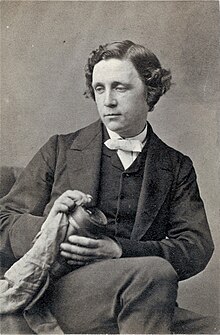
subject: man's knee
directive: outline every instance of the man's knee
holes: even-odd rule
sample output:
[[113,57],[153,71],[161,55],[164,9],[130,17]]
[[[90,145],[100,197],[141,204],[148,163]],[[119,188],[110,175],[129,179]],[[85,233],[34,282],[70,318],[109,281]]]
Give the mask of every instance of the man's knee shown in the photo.
[[[142,259],[138,259],[138,264],[137,265],[138,271],[131,285],[132,290],[138,294],[141,292],[142,298],[146,297],[145,298],[152,306],[156,306],[157,309],[174,308],[177,296],[178,282],[178,277],[176,272],[172,266],[169,262],[159,257],[143,257]],[[151,300],[149,301],[150,296]]]
[[126,297],[131,297],[140,295],[144,298],[149,299],[149,295],[155,296],[153,300],[156,304],[160,302],[161,306],[162,305],[173,302],[173,307],[174,307],[177,295],[178,283],[178,278],[176,273],[174,269],[171,264],[167,261],[159,257],[140,257],[134,258],[121,259],[121,263],[123,270],[121,274],[121,281],[123,285],[119,289],[120,292],[124,292],[122,295],[126,294]]
[[[159,319],[166,323],[171,322],[171,318],[174,310],[177,294],[178,281],[176,272],[170,264],[170,263],[163,259],[158,257],[142,257],[138,258],[133,258],[122,261],[122,263],[129,265],[127,269],[127,273],[124,277],[125,279],[123,287],[119,288],[120,300],[122,308],[119,315],[121,321],[129,315],[133,321],[135,320],[136,311],[140,311],[142,320],[150,318],[152,320]],[[134,317],[130,315],[134,312]]]
[[178,279],[176,271],[174,269],[170,263],[166,260],[160,257],[152,256],[154,257],[144,257],[134,258],[134,263],[132,267],[133,269],[137,271],[137,273],[146,280],[147,279],[151,281],[158,282],[170,282],[177,283]]
[[177,282],[178,278],[177,274],[172,265],[166,260],[160,257],[148,257],[150,258],[150,262],[149,267],[151,276],[156,280],[162,281],[166,281]]

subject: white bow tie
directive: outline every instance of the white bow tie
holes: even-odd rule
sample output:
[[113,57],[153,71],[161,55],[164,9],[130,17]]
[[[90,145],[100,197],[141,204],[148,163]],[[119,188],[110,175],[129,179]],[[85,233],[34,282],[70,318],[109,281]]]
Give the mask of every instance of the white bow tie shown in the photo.
[[109,139],[104,143],[109,149],[114,150],[121,150],[131,152],[141,152],[143,147],[143,146],[142,142],[138,140],[126,139],[122,139],[118,138],[120,139]]

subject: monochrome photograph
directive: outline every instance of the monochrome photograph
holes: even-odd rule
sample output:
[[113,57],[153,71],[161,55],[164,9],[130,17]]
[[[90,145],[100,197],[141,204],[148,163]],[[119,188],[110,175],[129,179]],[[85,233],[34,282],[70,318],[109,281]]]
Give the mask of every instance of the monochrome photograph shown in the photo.
[[10,1],[1,1],[1,94],[0,237],[0,334],[220,334],[220,275],[219,268],[220,236],[219,231],[220,209],[220,120],[219,116],[220,96],[219,1]]

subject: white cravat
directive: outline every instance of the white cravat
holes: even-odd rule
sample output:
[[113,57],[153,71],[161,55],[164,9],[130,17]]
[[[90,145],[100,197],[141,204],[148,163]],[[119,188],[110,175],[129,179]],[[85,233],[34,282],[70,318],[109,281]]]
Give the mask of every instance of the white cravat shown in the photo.
[[109,140],[105,141],[105,144],[109,149],[114,150],[120,150],[130,152],[141,152],[143,147],[143,146],[142,142],[138,140],[128,139],[116,138],[118,139],[107,139]]
[[[118,147],[117,146],[118,140],[124,142],[119,146],[124,148],[123,149],[123,150],[119,149],[118,148],[117,153],[121,161],[124,168],[125,169],[127,169],[134,161],[142,150],[145,143],[146,143],[147,129],[147,123],[146,126],[142,132],[134,137],[123,139],[116,133],[107,128],[108,133],[111,140],[106,140],[105,145],[109,148],[113,150]],[[114,144],[114,140],[116,140],[115,142]]]

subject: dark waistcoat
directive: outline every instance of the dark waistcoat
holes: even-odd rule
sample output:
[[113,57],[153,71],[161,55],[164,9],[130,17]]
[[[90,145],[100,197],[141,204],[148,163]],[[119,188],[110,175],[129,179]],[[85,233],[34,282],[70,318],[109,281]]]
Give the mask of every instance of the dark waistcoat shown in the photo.
[[[121,237],[130,238],[131,232],[134,224],[141,187],[143,178],[144,168],[147,152],[147,142],[143,149],[143,150],[129,168],[125,170],[118,156],[116,151],[108,149],[104,144],[102,150],[101,167],[99,191],[99,195],[97,207],[103,211],[107,217],[109,223],[108,230],[109,235]],[[105,133],[103,143],[107,138]]]

